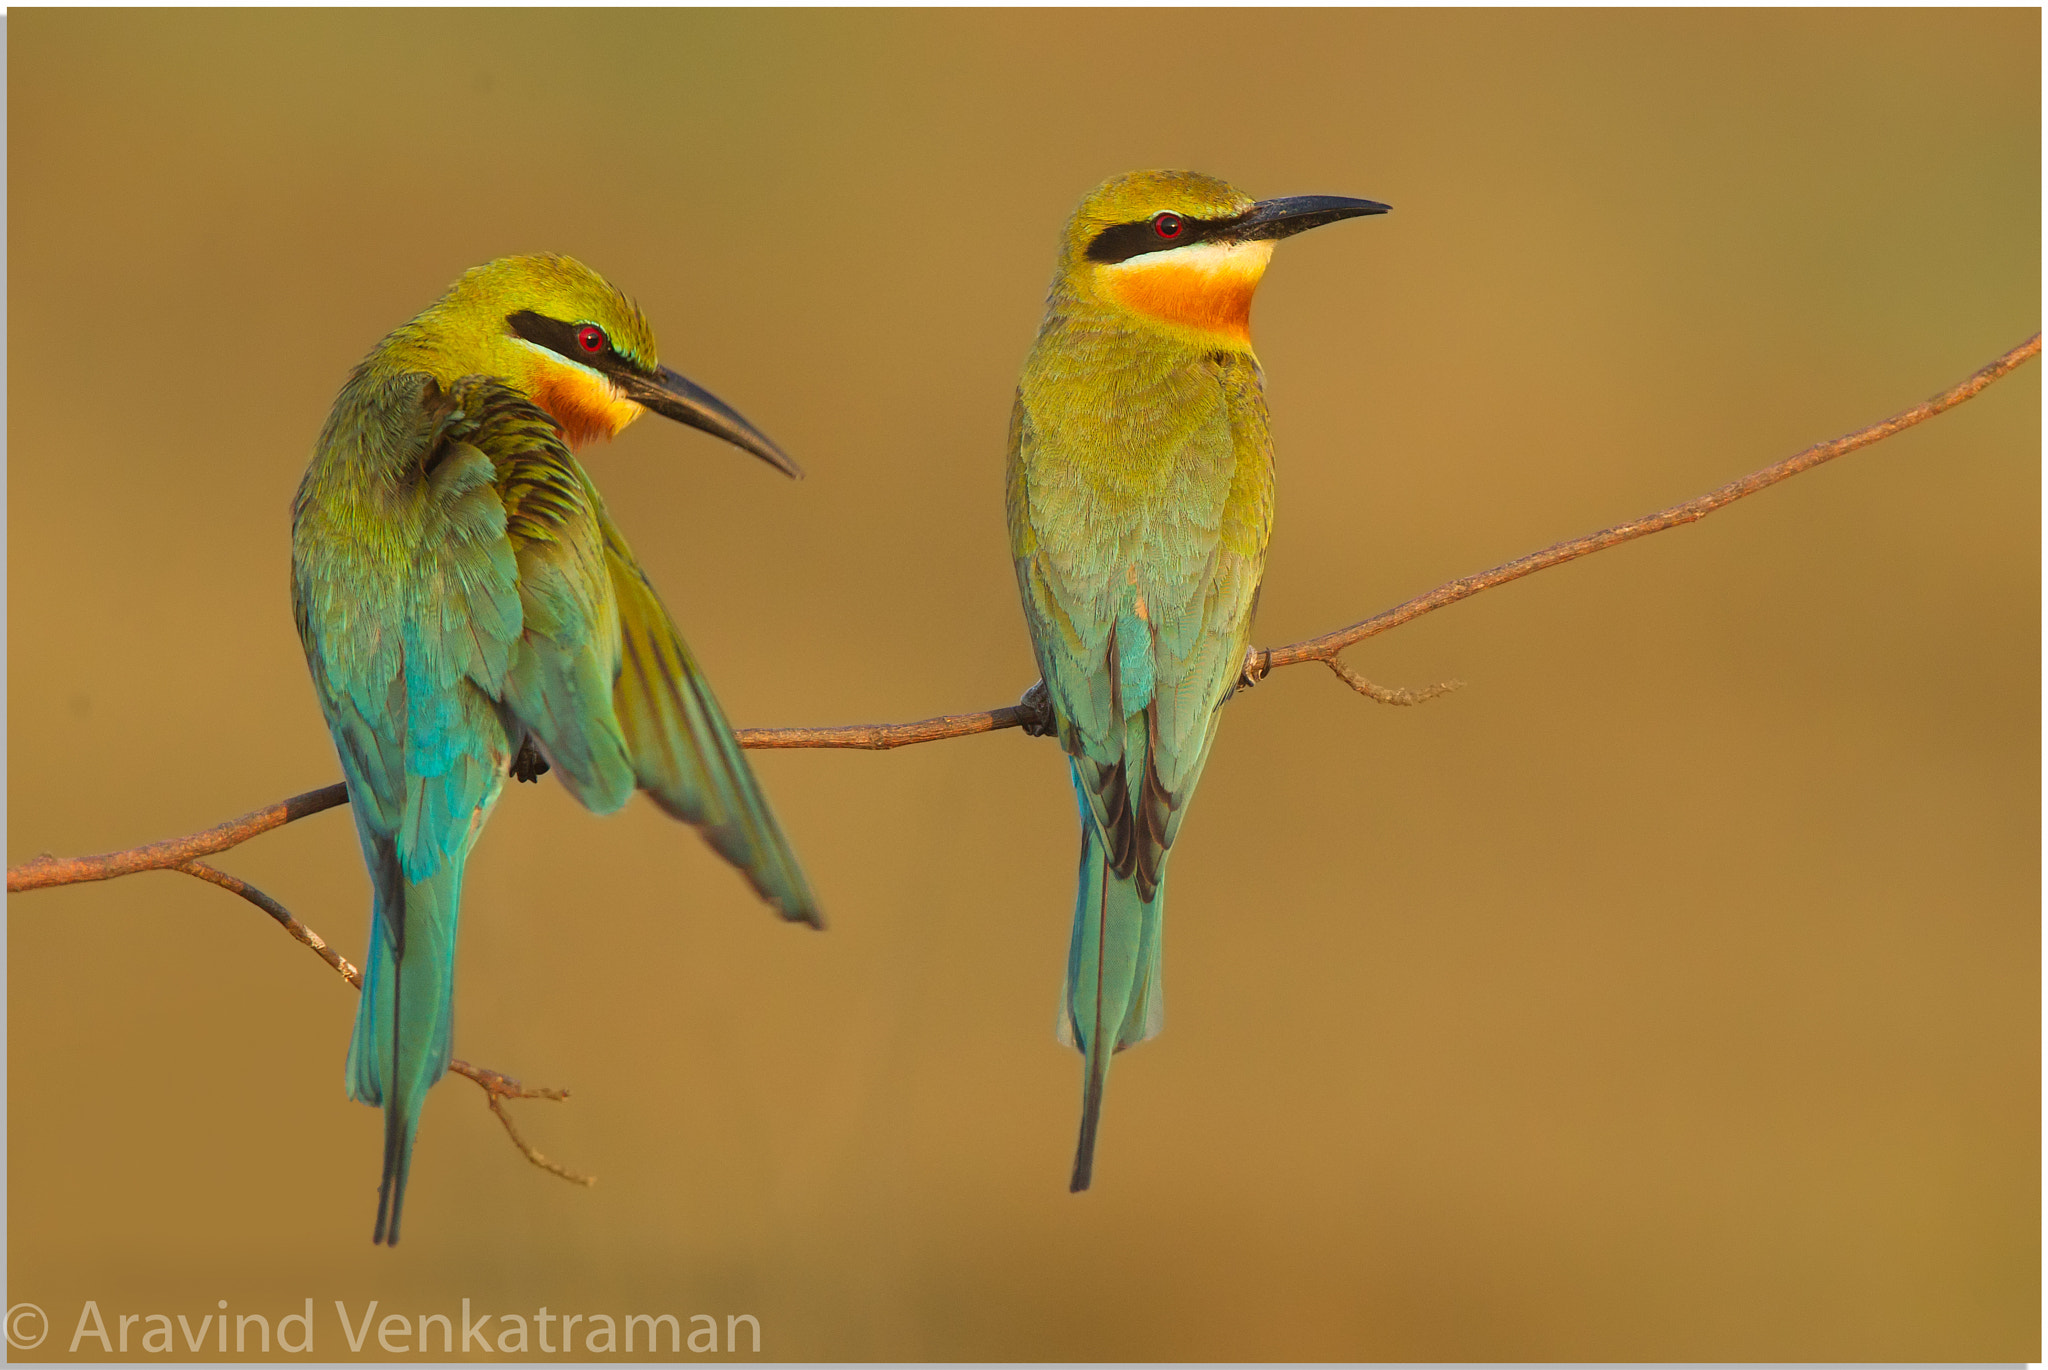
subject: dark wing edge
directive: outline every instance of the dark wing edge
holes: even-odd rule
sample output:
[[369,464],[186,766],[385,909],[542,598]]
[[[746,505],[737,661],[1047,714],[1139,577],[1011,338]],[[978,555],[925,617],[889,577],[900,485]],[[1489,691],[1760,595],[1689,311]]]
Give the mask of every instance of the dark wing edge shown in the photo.
[[701,669],[615,526],[600,508],[599,513],[619,615],[620,663],[612,701],[639,785],[666,813],[698,828],[712,847],[745,875],[756,892],[787,920],[822,928],[824,921],[811,888]]

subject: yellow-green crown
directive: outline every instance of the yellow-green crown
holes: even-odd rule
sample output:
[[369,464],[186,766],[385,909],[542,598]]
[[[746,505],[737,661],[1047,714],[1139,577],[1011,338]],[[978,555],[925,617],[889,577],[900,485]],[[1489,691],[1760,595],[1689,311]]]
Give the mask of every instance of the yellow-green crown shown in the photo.
[[514,314],[528,312],[573,326],[591,323],[604,330],[614,350],[640,368],[651,370],[659,363],[653,330],[637,306],[595,271],[570,256],[554,254],[504,256],[468,270],[453,283],[445,295],[407,327],[417,340],[448,356],[474,360],[475,370],[499,373],[507,368],[486,364],[500,356],[511,335],[506,321]]

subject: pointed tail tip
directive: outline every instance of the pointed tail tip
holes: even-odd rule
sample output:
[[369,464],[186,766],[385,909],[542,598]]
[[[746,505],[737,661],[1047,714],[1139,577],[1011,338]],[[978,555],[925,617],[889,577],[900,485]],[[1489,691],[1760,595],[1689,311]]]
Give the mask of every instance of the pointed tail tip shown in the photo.
[[380,1187],[379,1204],[373,1236],[373,1245],[396,1246],[399,1236],[399,1218],[398,1203],[394,1199],[391,1171],[387,1170],[383,1183]]
[[1082,1132],[1078,1145],[1069,1188],[1069,1193],[1080,1193],[1091,1188],[1096,1131],[1095,1124],[1097,1116],[1093,1109],[1084,1114]]
[[1091,1068],[1084,1096],[1080,1129],[1069,1192],[1076,1193],[1087,1191],[1091,1187],[1093,1162],[1099,1124],[1103,1092],[1102,1071]]
[[373,1234],[373,1245],[395,1247],[399,1241],[400,1200],[387,1203],[385,1196],[381,1195],[376,1225]]
[[409,1159],[410,1141],[403,1118],[397,1109],[387,1106],[385,1110],[385,1150],[383,1172],[380,1184],[378,1209],[372,1245],[394,1246],[398,1243],[400,1222]]
[[803,924],[817,931],[824,931],[827,925],[824,914],[806,890],[795,896],[785,893],[776,893],[762,888],[761,894],[778,916],[787,922]]

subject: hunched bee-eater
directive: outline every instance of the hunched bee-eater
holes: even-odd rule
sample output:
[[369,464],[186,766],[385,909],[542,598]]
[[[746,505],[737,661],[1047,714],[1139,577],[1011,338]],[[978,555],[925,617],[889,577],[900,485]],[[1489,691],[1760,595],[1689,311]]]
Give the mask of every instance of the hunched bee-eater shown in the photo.
[[1148,171],[1114,177],[1086,196],[1068,224],[1043,323],[1023,369],[1010,426],[1007,501],[1011,548],[1027,624],[1079,802],[1082,832],[1079,884],[1058,1037],[1084,1056],[1082,1116],[1070,1190],[1088,1189],[1111,1055],[1156,1035],[1162,1026],[1161,923],[1167,857],[1246,658],[1273,513],[1274,474],[1262,375],[1249,338],[1249,307],[1277,240],[1336,220],[1388,211],[1374,201],[1312,195],[1255,202],[1223,181],[1191,172]]
[[707,683],[573,451],[596,438],[610,438],[647,409],[725,439],[795,477],[801,473],[772,441],[720,400],[658,363],[652,330],[639,310],[598,274],[567,256],[504,257],[464,273],[438,302],[385,338],[357,367],[338,396],[298,492],[293,513],[293,602],[314,685],[341,759],[373,892],[370,949],[345,1073],[349,1097],[384,1108],[385,1137],[375,1241],[395,1243],[423,1095],[450,1063],[454,958],[464,863],[509,775],[531,780],[550,768],[584,806],[601,814],[619,809],[637,787],[704,836],[785,919],[823,926],[811,891]]

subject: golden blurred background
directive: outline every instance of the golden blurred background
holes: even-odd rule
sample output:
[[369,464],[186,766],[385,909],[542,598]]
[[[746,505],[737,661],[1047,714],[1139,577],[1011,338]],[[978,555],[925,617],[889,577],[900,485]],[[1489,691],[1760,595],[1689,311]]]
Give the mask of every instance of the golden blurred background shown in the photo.
[[[765,1357],[2039,1360],[2039,365],[1958,411],[1707,521],[1487,594],[1352,652],[1375,680],[1470,687],[1414,711],[1375,707],[1311,668],[1284,672],[1233,705],[1174,866],[1167,1033],[1118,1063],[1093,1193],[1068,1195],[1080,1059],[1052,1041],[1078,836],[1056,749],[1015,732],[896,752],[754,754],[833,921],[825,936],[778,924],[696,838],[642,802],[600,821],[552,784],[509,792],[469,868],[457,1054],[575,1097],[512,1107],[535,1144],[601,1183],[575,1189],[523,1162],[468,1082],[449,1080],[428,1103],[401,1248],[371,1248],[381,1123],[341,1089],[354,994],[242,901],[169,873],[9,901],[8,1298],[50,1309],[56,1360],[87,1297],[108,1313],[290,1312],[315,1299],[321,1360],[348,1354],[329,1309],[754,1313]],[[9,26],[9,858],[103,850],[195,829],[338,777],[288,608],[288,504],[331,398],[355,359],[473,263],[512,251],[572,252],[639,299],[674,364],[772,432],[811,472],[800,486],[705,437],[651,419],[585,459],[740,725],[900,720],[1012,702],[1034,677],[1004,546],[1001,473],[1009,400],[1072,204],[1106,174],[1153,165],[1220,173],[1251,193],[1371,195],[1396,212],[1283,244],[1256,313],[1283,482],[1258,640],[1275,645],[1339,626],[1453,577],[1688,496],[1945,388],[2039,327],[2039,12],[13,12]],[[356,839],[335,811],[221,857],[355,957],[369,916]]]

